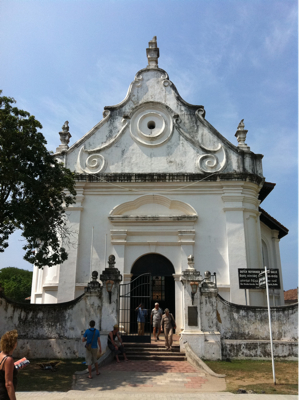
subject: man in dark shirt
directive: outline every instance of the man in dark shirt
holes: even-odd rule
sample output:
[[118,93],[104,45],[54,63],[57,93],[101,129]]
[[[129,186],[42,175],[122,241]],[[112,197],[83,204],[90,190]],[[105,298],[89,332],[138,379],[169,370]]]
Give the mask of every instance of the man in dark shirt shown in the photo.
[[145,319],[148,313],[146,309],[144,309],[144,304],[142,303],[134,310],[137,311],[138,332],[139,337],[144,335]]

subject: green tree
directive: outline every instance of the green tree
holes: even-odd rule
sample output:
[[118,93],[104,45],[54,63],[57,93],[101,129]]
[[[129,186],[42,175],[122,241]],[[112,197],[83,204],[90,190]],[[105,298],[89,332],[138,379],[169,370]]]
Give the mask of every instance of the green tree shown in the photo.
[[31,271],[21,269],[13,267],[8,267],[0,270],[0,284],[4,291],[5,296],[13,300],[20,302],[25,302],[25,298],[29,297],[31,295],[32,273]]
[[75,190],[74,174],[55,159],[46,147],[46,141],[42,133],[38,131],[43,125],[27,112],[11,106],[16,101],[12,98],[2,96],[0,90],[0,253],[8,247],[9,236],[17,229],[22,229],[22,236],[26,239],[24,259],[40,268],[46,265],[51,266],[59,264],[67,259],[67,253],[63,245],[70,237],[66,224],[66,216],[64,207],[74,203]]

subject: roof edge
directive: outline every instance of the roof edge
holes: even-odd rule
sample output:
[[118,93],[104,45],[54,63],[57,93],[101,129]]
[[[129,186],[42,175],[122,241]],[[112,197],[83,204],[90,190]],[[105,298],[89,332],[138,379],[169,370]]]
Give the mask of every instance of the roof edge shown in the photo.
[[289,231],[289,230],[273,217],[260,207],[259,208],[260,213],[261,211],[260,220],[262,222],[271,229],[274,229],[279,231],[278,239],[279,238],[280,239],[287,235]]

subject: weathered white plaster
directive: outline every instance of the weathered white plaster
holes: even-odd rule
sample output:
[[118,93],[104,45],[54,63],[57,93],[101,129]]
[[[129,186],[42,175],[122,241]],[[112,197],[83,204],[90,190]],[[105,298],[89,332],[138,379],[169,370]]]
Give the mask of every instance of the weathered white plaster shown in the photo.
[[[244,141],[250,139],[242,119],[237,129],[233,144],[225,138],[206,120],[204,106],[188,104],[180,95],[166,72],[158,67],[159,48],[153,38],[147,53],[149,65],[137,73],[124,100],[117,105],[105,107],[102,120],[68,149],[68,123],[65,127],[64,153],[57,152],[54,156],[79,175],[77,186],[77,203],[68,209],[69,227],[72,232],[71,244],[67,248],[70,257],[65,263],[54,270],[34,271],[31,301],[35,303],[61,302],[71,300],[83,293],[83,289],[89,280],[92,270],[100,271],[104,269],[108,254],[114,254],[117,267],[124,276],[130,274],[135,261],[145,254],[158,253],[168,258],[173,265],[175,275],[179,276],[186,267],[187,258],[191,253],[195,258],[195,268],[202,273],[207,270],[216,273],[219,292],[226,299],[234,303],[245,304],[245,290],[239,290],[238,268],[263,268],[261,239],[266,239],[271,267],[281,269],[277,234],[259,221],[259,193],[264,181],[262,166],[262,155],[253,153]],[[185,329],[183,289],[176,280],[175,287],[176,317],[179,331]],[[265,305],[265,291],[247,291],[248,305]],[[283,286],[280,291],[273,294],[272,304],[283,304]]]
[[[270,337],[268,319],[268,311],[267,307],[255,307],[232,304],[222,299],[218,295],[217,300],[217,327],[223,339],[236,340],[269,340]],[[271,315],[273,340],[297,341],[298,337],[298,302],[297,304],[277,307],[271,307]]]
[[[223,358],[234,359],[267,359],[271,358],[271,349],[270,340],[226,340],[226,339],[222,341],[222,353]],[[298,341],[273,340],[273,348],[274,358],[292,360],[296,361],[298,358]]]
[[[217,282],[222,295],[230,294],[229,300],[236,303],[245,304],[244,290],[239,290],[237,269],[242,265],[248,266],[245,237],[250,237],[246,231],[247,218],[244,210],[244,201],[237,201],[237,211],[233,206],[235,202],[223,202],[223,192],[226,182],[201,182],[186,187],[180,182],[171,184],[171,189],[177,189],[172,193],[157,184],[141,184],[139,192],[135,193],[136,187],[131,184],[124,186],[127,190],[122,190],[107,183],[84,183],[84,210],[67,211],[71,213],[80,213],[80,226],[79,243],[69,247],[69,260],[59,267],[60,273],[53,273],[53,285],[61,286],[65,300],[70,300],[83,291],[82,287],[89,281],[91,268],[100,272],[105,266],[105,254],[115,254],[116,264],[121,273],[130,273],[134,263],[140,256],[153,252],[161,254],[170,259],[178,275],[185,268],[188,255],[194,254],[196,262],[196,268],[202,272],[208,269],[217,273]],[[32,301],[44,290],[42,285],[50,284],[48,277],[43,278],[44,271],[36,271],[40,276],[34,275],[34,294]],[[233,186],[229,183],[230,190],[243,198],[252,186],[249,182],[234,182]],[[168,199],[169,204],[187,204],[184,210],[161,204],[154,201],[137,206],[142,198],[154,199],[158,198]],[[251,298],[250,305],[265,305],[265,295],[261,291],[262,299]],[[118,211],[124,209],[135,202],[136,207],[127,211]],[[269,237],[272,250],[274,241]],[[44,280],[39,287],[37,280]],[[261,260],[258,268],[263,268]],[[93,252],[90,251],[93,239]],[[271,258],[275,254],[270,250]],[[153,195],[156,191],[160,195]],[[254,232],[250,232],[254,239]],[[236,289],[231,291],[231,286]],[[62,284],[67,281],[67,285]]]
[[[15,353],[16,357],[41,358],[66,358],[83,357],[85,352],[84,345],[81,341],[82,334],[88,326],[90,320],[96,320],[96,326],[101,332],[102,350],[106,350],[108,333],[118,320],[118,286],[120,275],[112,289],[111,304],[105,285],[102,289],[97,282],[92,281],[88,286],[89,291],[79,298],[69,302],[57,304],[25,304],[15,303],[7,299],[1,293],[0,302],[0,337],[7,330],[17,329],[19,334],[18,347]],[[217,290],[211,281],[202,281],[202,277],[197,274],[197,279],[201,282],[199,289],[194,297],[194,305],[198,308],[199,318],[196,326],[188,326],[187,306],[192,305],[190,280],[184,278],[184,273],[174,275],[176,285],[180,284],[184,294],[181,311],[181,323],[184,328],[182,332],[180,341],[181,349],[185,348],[186,342],[190,345],[196,355],[204,359],[239,358],[270,358],[269,329],[267,311],[267,307],[256,307],[237,305],[227,302],[217,295]],[[275,358],[297,359],[298,354],[297,331],[298,319],[298,304],[288,306],[271,308]],[[123,278],[125,283],[130,281],[131,274],[125,274]],[[121,326],[120,329],[129,332],[128,326]],[[97,288],[92,289],[94,282]],[[104,281],[105,269],[102,275]],[[184,287],[180,280],[184,280]]]

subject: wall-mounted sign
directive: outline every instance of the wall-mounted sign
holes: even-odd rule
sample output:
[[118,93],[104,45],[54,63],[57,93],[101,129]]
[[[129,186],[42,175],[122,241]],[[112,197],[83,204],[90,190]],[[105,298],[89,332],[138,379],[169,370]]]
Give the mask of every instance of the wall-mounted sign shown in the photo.
[[198,326],[198,311],[196,306],[189,306],[188,309],[188,325],[191,326]]
[[[274,289],[280,289],[280,283],[279,274],[279,270],[277,269],[269,269],[268,272],[268,287]],[[266,286],[266,282],[265,271],[263,271],[260,273],[259,280],[259,287],[261,288],[265,288]]]
[[[266,288],[266,280],[265,273],[261,273],[259,279],[259,288]],[[268,284],[269,286],[269,283]]]
[[[239,281],[239,289],[257,289],[265,287],[265,276],[264,281],[260,282],[264,285],[260,287],[259,282],[260,274],[266,271],[263,269],[238,269]],[[268,284],[269,288],[280,289],[279,269],[269,269],[268,278]]]

